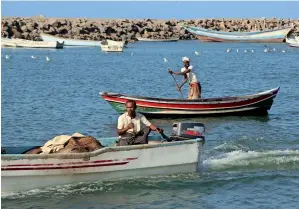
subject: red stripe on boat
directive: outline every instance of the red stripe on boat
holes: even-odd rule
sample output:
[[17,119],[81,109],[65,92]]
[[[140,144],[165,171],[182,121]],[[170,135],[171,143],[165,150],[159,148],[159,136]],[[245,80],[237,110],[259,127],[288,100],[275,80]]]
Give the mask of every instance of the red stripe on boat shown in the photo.
[[22,167],[43,166],[49,166],[60,165],[58,166],[77,164],[87,164],[104,163],[111,162],[124,161],[128,161],[135,160],[138,158],[124,158],[126,159],[118,160],[120,159],[112,160],[101,160],[93,161],[77,162],[62,163],[52,164],[21,164],[5,165],[0,166],[3,167]]
[[[190,103],[184,104],[176,104],[164,102],[164,103],[153,101],[141,101],[137,99],[139,98],[135,98],[135,100],[138,106],[145,107],[151,107],[175,109],[184,109],[193,110],[191,109],[198,110],[202,109],[205,110],[209,109],[226,108],[234,108],[238,107],[251,105],[252,103],[256,103],[262,101],[262,100],[266,100],[276,96],[276,93],[271,94],[261,95],[260,97],[249,99],[245,99],[241,101],[230,100],[232,101],[230,102],[226,101],[225,103],[209,104],[194,104]],[[121,103],[125,103],[128,99],[114,97],[112,96],[108,96],[104,95],[102,96],[105,100],[109,101]]]
[[1,171],[21,170],[51,170],[56,169],[54,170],[61,169],[71,169],[78,168],[95,167],[102,167],[111,166],[124,165],[130,162],[118,162],[116,163],[101,164],[91,165],[73,166],[62,167],[58,166],[54,167],[33,167],[11,168],[1,168]]

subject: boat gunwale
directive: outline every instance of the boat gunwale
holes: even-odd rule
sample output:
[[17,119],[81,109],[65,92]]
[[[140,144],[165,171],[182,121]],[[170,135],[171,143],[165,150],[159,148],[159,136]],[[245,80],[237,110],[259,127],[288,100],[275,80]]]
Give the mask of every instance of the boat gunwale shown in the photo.
[[137,37],[137,40],[140,41],[156,42],[168,42],[175,41],[179,41],[180,39],[179,37],[175,38],[163,39],[155,39],[149,38]]
[[[180,110],[197,111],[197,112],[200,111],[205,110],[203,111],[207,112],[207,110],[211,110],[228,109],[235,109],[247,107],[265,101],[269,100],[275,97],[277,95],[275,94],[271,95],[268,95],[270,96],[264,99],[260,100],[259,100],[255,102],[243,105],[238,106],[226,107],[205,108],[194,108],[184,107],[178,108],[180,107],[173,108],[165,107],[161,107],[146,105],[142,105],[138,104],[139,107],[156,108],[163,109]],[[106,101],[114,102],[118,103],[125,104],[125,102],[116,101],[108,100]],[[229,103],[234,103],[239,102],[246,101],[248,100],[242,100],[238,101],[231,102]],[[218,103],[203,103],[206,104],[220,104],[220,102]],[[221,103],[221,104],[225,104],[230,102],[226,102],[225,103]],[[180,105],[184,105],[184,103],[180,103]],[[167,103],[165,104],[169,104],[171,103]],[[139,99],[138,101],[140,101]],[[198,105],[200,105],[199,103]]]
[[60,39],[62,41],[66,40],[69,41],[81,41],[93,43],[99,44],[97,43],[101,44],[102,41],[92,40],[76,39],[67,38],[58,36],[56,36],[44,33],[41,33],[40,35],[41,37],[44,36],[52,37],[56,39]]
[[[150,144],[134,145],[124,146],[106,147],[96,150],[92,152],[84,153],[73,153],[41,154],[2,154],[1,157],[1,161],[5,160],[14,160],[35,159],[44,159],[42,160],[49,159],[81,159],[85,160],[85,159],[89,160],[92,157],[98,156],[98,155],[110,152],[119,152],[124,151],[139,150],[155,148],[162,147],[167,147],[178,146],[186,144],[202,143],[205,141],[201,138],[197,138],[195,139],[185,140],[183,141],[165,142],[158,144]],[[113,139],[118,137],[110,137],[113,138]],[[2,164],[3,166],[3,161]]]
[[208,29],[200,27],[192,26],[183,26],[186,30],[190,29],[192,31],[198,31],[212,33],[222,35],[232,35],[239,36],[237,35],[244,36],[248,35],[247,36],[259,34],[264,33],[270,32],[274,32],[287,29],[291,30],[294,28],[290,26],[284,27],[273,29],[261,30],[257,31],[245,32],[232,32],[220,31]]
[[203,99],[191,99],[193,100],[187,99],[176,99],[160,98],[152,97],[132,96],[128,96],[123,94],[108,92],[100,92],[101,97],[105,96],[124,99],[132,99],[137,101],[152,102],[158,103],[175,104],[218,104],[233,103],[242,101],[246,101],[248,100],[257,98],[266,95],[271,95],[269,96],[277,95],[278,92],[280,88],[279,86],[276,88],[250,95],[242,96],[235,96],[219,97]]
[[[293,29],[291,28],[287,28],[276,30],[272,30],[260,33],[250,34],[228,34],[212,32],[199,30],[193,30],[189,28],[190,29],[185,29],[188,31],[196,35],[201,36],[216,38],[228,40],[233,41],[237,41],[235,40],[242,41],[249,41],[266,40],[270,38],[272,39],[285,38],[285,36]],[[284,32],[282,31],[287,30],[284,34],[274,35],[276,36],[272,37],[266,34],[276,33],[275,32],[279,31]]]

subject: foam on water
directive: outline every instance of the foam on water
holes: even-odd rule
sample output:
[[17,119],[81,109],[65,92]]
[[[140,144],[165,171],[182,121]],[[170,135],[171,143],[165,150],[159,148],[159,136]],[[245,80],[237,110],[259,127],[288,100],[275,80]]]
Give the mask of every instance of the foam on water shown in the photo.
[[222,153],[218,155],[209,157],[203,160],[203,166],[211,171],[237,170],[241,170],[272,169],[286,169],[299,168],[299,150],[279,150],[257,151],[249,151],[237,150],[226,153]]

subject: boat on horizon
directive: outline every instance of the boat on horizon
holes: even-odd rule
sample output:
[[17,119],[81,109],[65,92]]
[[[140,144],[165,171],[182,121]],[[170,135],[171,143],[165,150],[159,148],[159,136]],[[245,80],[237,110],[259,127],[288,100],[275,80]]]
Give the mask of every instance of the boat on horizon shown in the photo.
[[149,117],[155,118],[170,117],[180,117],[184,118],[206,116],[235,115],[266,115],[271,107],[280,87],[278,87],[273,89],[252,95],[211,98],[192,99],[179,99],[159,98],[138,96],[126,95],[118,93],[104,92],[100,92],[100,96],[106,101],[120,114],[124,113],[126,110],[125,103],[129,100],[135,100],[137,105],[137,109],[136,111]]
[[283,42],[286,37],[292,29],[292,27],[281,28],[261,31],[245,32],[229,32],[212,30],[199,27],[189,26],[183,26],[187,31],[193,34],[202,42]]

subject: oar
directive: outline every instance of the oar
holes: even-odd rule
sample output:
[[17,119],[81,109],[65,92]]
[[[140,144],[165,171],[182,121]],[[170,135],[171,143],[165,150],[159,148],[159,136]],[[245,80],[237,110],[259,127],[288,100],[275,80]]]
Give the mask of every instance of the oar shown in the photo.
[[179,86],[174,76],[173,75],[172,73],[171,75],[173,78],[176,84],[177,88],[178,88],[182,98],[184,98],[182,93],[180,89],[179,90]]

